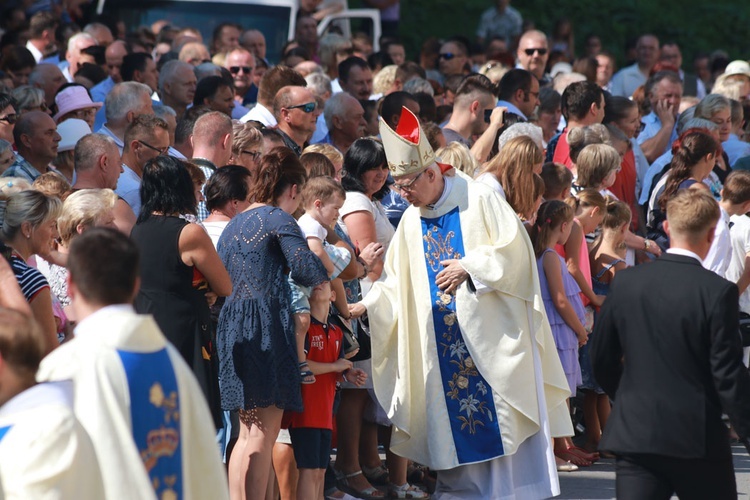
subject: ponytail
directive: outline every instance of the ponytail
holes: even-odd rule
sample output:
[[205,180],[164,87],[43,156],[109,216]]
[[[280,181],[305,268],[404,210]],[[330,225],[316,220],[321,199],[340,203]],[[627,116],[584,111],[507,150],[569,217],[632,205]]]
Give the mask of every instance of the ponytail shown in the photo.
[[658,201],[660,209],[665,212],[667,203],[677,192],[681,183],[690,178],[692,174],[692,168],[704,157],[709,154],[718,154],[721,150],[720,144],[708,133],[699,129],[689,129],[680,136],[674,143],[672,147],[673,157],[666,186]]
[[536,257],[539,258],[544,252],[549,242],[550,233],[559,227],[563,222],[572,222],[574,215],[574,211],[572,207],[566,203],[558,200],[551,200],[545,202],[541,205],[537,214],[536,222],[531,229],[531,238],[533,242],[534,250]]

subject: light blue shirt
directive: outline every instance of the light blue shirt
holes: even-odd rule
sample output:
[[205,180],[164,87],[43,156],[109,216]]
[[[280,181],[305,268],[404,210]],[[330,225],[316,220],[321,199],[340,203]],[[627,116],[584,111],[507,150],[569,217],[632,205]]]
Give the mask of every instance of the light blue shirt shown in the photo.
[[740,140],[736,134],[730,134],[729,139],[722,143],[723,149],[729,159],[730,166],[734,166],[735,162],[739,159],[746,156],[750,156],[750,143],[745,142]]
[[[643,117],[641,121],[644,126],[643,130],[640,133],[637,138],[637,142],[641,147],[644,142],[654,137],[661,130],[662,126],[661,122],[657,115],[653,112]],[[676,122],[674,127],[673,127],[669,142],[664,151],[660,152],[660,154],[670,151],[672,143],[678,138],[677,129],[677,124]]]
[[508,112],[513,113],[520,116],[527,122],[528,118],[518,107],[513,104],[507,101],[499,100],[496,107],[506,107]]
[[648,77],[641,72],[637,64],[635,64],[624,68],[614,75],[610,83],[610,91],[613,95],[630,98],[637,88],[645,84]]
[[639,204],[643,205],[649,202],[649,193],[655,177],[672,159],[672,154],[671,149],[665,153],[654,161],[654,162],[648,169],[645,174],[642,188],[639,200]]
[[141,199],[140,194],[141,178],[129,167],[123,163],[122,165],[123,171],[120,175],[115,191],[118,196],[125,200],[133,211],[136,217],[139,215],[141,207]]
[[117,146],[121,155],[122,155],[124,144],[123,140],[119,138],[109,129],[103,124],[97,131],[97,132],[108,136],[113,139]]
[[310,140],[310,144],[322,143],[327,135],[329,131],[325,121],[323,113],[318,116],[316,123],[316,128]]

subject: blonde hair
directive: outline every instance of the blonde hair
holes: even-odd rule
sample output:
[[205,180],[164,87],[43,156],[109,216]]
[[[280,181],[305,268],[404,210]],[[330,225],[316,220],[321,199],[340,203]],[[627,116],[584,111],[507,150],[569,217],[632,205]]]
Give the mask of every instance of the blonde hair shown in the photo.
[[98,224],[102,215],[114,209],[118,196],[110,189],[85,189],[73,193],[66,199],[62,206],[62,211],[57,222],[61,243],[67,247],[74,236],[78,235],[77,226],[92,227]]
[[742,80],[738,80],[723,78],[725,79],[718,79],[711,90],[711,92],[736,101],[742,101],[744,97],[743,92],[745,84]]
[[576,215],[582,212],[583,209],[588,208],[599,208],[601,212],[606,211],[606,201],[599,191],[595,189],[587,188],[589,189],[584,189],[576,193],[576,194],[565,199],[565,203],[571,206],[575,211]]
[[440,148],[436,151],[436,155],[443,162],[449,164],[459,170],[473,177],[480,167],[478,163],[467,147],[459,142],[455,141],[445,146]]
[[526,214],[530,212],[536,201],[534,197],[534,167],[543,161],[543,154],[531,137],[521,136],[510,140],[490,163],[491,164],[497,160],[495,169],[500,173],[495,173],[506,195],[506,199],[515,212],[519,214]]
[[720,216],[719,205],[710,193],[704,190],[684,189],[673,196],[667,203],[667,218],[670,235],[679,235],[691,241],[695,241],[702,237],[712,224],[716,224]]
[[40,176],[32,183],[31,188],[41,192],[48,196],[54,197],[64,201],[69,196],[72,191],[70,183],[59,174],[52,172],[46,172]]
[[28,189],[7,195],[4,193],[0,194],[0,237],[4,242],[8,243],[16,237],[24,222],[29,222],[34,229],[51,220],[58,218],[62,204],[59,198],[48,196],[41,192],[33,189]]
[[582,187],[598,188],[612,171],[616,171],[621,166],[621,159],[616,149],[611,146],[604,144],[592,144],[587,146],[580,152],[576,163],[578,176],[577,180],[577,184]]
[[605,198],[606,202],[606,206],[602,223],[602,229],[619,229],[625,224],[629,224],[631,221],[632,214],[630,209],[627,204],[611,196]]
[[331,177],[325,176],[310,178],[305,184],[302,190],[302,205],[306,210],[311,208],[316,200],[320,200],[324,203],[328,202],[336,195],[340,196],[343,201],[346,197],[346,193],[343,187]]
[[373,94],[381,94],[386,95],[393,85],[396,78],[396,74],[398,66],[394,64],[383,67],[376,75],[373,80]]
[[313,152],[322,154],[328,158],[333,165],[339,164],[343,164],[343,156],[341,152],[336,148],[330,144],[322,143],[307,146],[303,151],[303,155],[305,153]]
[[232,133],[233,137],[232,146],[232,153],[235,157],[239,157],[242,151],[255,147],[263,147],[263,135],[259,130],[248,123],[242,123],[236,120],[232,121]]

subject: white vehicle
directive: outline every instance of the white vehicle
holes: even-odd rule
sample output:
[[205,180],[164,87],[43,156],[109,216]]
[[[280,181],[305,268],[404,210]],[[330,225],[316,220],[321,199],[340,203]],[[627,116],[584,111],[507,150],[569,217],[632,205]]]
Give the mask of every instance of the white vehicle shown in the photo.
[[[206,42],[210,43],[215,28],[220,24],[226,22],[236,23],[247,29],[251,28],[260,30],[266,37],[268,58],[276,63],[284,43],[294,38],[296,17],[298,9],[298,0],[102,0],[98,0],[97,13],[105,12],[122,21],[130,28],[151,24],[159,20],[167,20],[171,24],[179,27],[188,26],[200,29]],[[325,18],[319,23],[318,32],[322,36],[333,24],[347,36],[351,33],[349,19],[369,19],[372,23],[371,32],[376,52],[381,32],[379,11],[375,9],[347,9],[344,1],[344,10]]]

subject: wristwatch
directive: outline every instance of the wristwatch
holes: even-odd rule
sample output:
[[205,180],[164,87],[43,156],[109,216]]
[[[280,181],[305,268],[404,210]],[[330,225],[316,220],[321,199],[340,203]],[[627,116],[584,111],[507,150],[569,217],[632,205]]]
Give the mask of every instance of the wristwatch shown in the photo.
[[650,248],[652,241],[648,239],[644,239],[644,250],[648,251],[649,247]]
[[357,261],[363,266],[364,271],[363,275],[359,277],[359,279],[363,279],[366,278],[369,273],[369,271],[368,267],[364,261],[364,260],[359,257],[357,257]]

